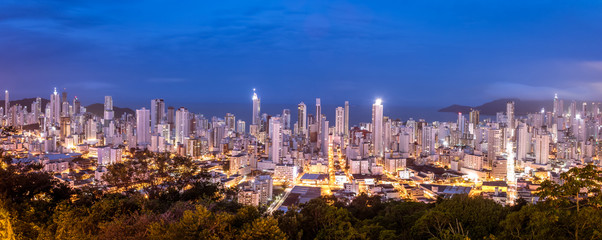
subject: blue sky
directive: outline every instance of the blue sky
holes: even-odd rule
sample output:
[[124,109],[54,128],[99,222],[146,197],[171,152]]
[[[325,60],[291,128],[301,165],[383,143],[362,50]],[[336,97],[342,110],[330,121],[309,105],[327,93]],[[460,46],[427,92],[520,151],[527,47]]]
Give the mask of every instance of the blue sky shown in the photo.
[[165,98],[167,102],[190,103],[239,103],[250,102],[252,88],[257,88],[263,102],[282,103],[313,102],[314,97],[321,97],[323,102],[337,104],[347,100],[368,105],[377,97],[382,97],[387,105],[444,106],[454,103],[476,105],[502,97],[514,97],[534,99],[552,98],[556,91],[561,97],[585,100],[601,100],[602,87],[602,1],[452,1],[446,0],[378,1],[226,1],[95,0],[91,1],[61,0],[2,0],[0,4],[0,89],[10,89],[13,99],[37,96],[47,97],[55,86],[79,97],[84,103],[101,102],[104,95],[113,95],[117,106],[148,105],[151,98]]

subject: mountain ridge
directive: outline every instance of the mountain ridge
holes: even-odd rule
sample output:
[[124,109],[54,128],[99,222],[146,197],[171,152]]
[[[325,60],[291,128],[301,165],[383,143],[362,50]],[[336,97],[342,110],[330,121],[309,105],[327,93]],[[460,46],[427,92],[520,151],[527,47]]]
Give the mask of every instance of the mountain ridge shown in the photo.
[[[541,111],[542,108],[549,109],[553,109],[553,100],[523,100],[516,98],[501,98],[483,104],[478,106],[470,106],[455,104],[439,109],[438,112],[460,112],[464,114],[469,113],[471,109],[479,110],[481,114],[486,115],[496,115],[497,112],[506,112],[506,105],[508,101],[515,101],[515,115],[524,115]],[[568,106],[568,102],[564,100],[564,108],[566,109]]]

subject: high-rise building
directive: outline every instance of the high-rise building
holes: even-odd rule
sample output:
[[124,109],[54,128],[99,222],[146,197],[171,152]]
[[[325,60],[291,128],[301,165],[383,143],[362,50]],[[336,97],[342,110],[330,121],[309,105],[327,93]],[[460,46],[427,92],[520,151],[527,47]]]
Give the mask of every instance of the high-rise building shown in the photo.
[[54,92],[51,94],[50,99],[50,123],[53,124],[58,125],[60,120],[60,115],[61,105],[60,96],[56,90],[56,88],[54,88]]
[[555,117],[562,115],[562,111],[560,101],[557,94],[556,93],[554,97],[553,108],[553,113]]
[[252,120],[252,124],[255,125],[259,125],[261,121],[260,110],[260,100],[257,95],[255,91],[255,89],[253,89],[253,94],[252,101],[253,99]]
[[80,114],[81,112],[81,104],[78,98],[77,97],[76,95],[73,100],[73,110],[74,114]]
[[228,130],[229,131],[235,131],[236,129],[236,119],[234,114],[230,113],[226,113],[225,121],[226,127]]
[[272,117],[269,122],[269,132],[270,136],[271,144],[269,151],[269,157],[273,162],[277,164],[280,163],[280,156],[282,144],[281,134],[281,130],[282,126],[281,119],[278,117]]
[[529,134],[527,130],[527,126],[523,123],[518,124],[517,133],[517,154],[516,159],[518,163],[522,165],[522,163],[526,160],[527,154],[530,151],[531,141]]
[[140,145],[146,145],[150,144],[150,111],[144,107],[141,109],[136,110],[136,130],[137,144]]
[[178,143],[184,144],[186,139],[190,136],[190,122],[189,113],[187,109],[183,107],[181,107],[176,111],[175,118],[175,138],[176,138],[175,142]]
[[576,115],[577,115],[576,106],[576,102],[574,101],[572,101],[569,107],[569,114],[571,118],[571,119],[575,119]]
[[9,95],[9,91],[7,90],[5,90],[5,105],[4,112],[5,110],[4,116],[8,117],[9,115],[9,108],[10,104]]
[[344,116],[344,135],[347,136],[349,135],[349,101],[345,101]]
[[345,134],[344,128],[345,120],[345,109],[342,107],[337,107],[335,111],[335,132],[334,132],[336,136],[341,136]]
[[111,96],[105,96],[104,111],[104,119],[107,120],[113,120],[114,116],[113,107],[113,101]]
[[383,134],[383,107],[381,98],[376,100],[372,107],[372,140],[374,148],[374,154],[378,157],[384,157],[383,139],[384,135]]
[[480,111],[475,109],[471,109],[470,113],[469,114],[469,119],[470,123],[472,123],[475,128],[479,125],[480,117]]
[[246,126],[244,125],[246,125],[245,121],[241,120],[238,120],[237,123],[237,129],[236,131],[241,134],[244,134],[246,130]]
[[514,129],[514,101],[508,101],[507,104],[506,114],[507,118],[507,127],[511,129]]
[[[506,203],[509,205],[514,205],[515,201],[517,197],[517,187],[516,185],[517,183],[515,175],[515,157],[513,145],[511,141],[507,144],[506,148],[507,156],[507,160],[506,179],[508,188],[507,189],[507,199]],[[514,132],[514,129],[509,130]]]
[[157,130],[157,125],[162,123],[163,119],[165,115],[165,103],[163,99],[152,99],[151,102],[151,107],[150,111],[151,115],[151,132],[156,132]]
[[457,118],[458,132],[463,136],[466,132],[466,122],[465,118],[460,111],[459,113],[458,111],[458,120]]
[[316,98],[316,121],[318,128],[318,134],[320,134],[322,125],[321,122],[322,118],[321,109],[321,102],[320,98]]
[[65,89],[64,89],[61,95],[61,102],[62,110],[61,110],[63,118],[64,117],[68,117],[69,115],[69,104],[67,99],[67,95],[68,95]]
[[290,129],[291,118],[290,109],[283,109],[282,117],[283,129]]
[[548,133],[537,133],[535,136],[535,145],[534,149],[535,157],[535,163],[538,164],[544,165],[548,164],[549,156],[549,151],[550,137]]
[[298,121],[297,119],[298,130],[297,134],[303,134],[306,132],[307,126],[307,106],[302,102],[298,104]]
[[324,157],[326,157],[328,156],[329,146],[329,120],[328,122],[324,116],[321,121],[323,125],[322,127],[321,140],[322,145],[321,150]]
[[167,119],[167,123],[173,126],[175,114],[175,110],[174,107],[168,107],[166,119]]

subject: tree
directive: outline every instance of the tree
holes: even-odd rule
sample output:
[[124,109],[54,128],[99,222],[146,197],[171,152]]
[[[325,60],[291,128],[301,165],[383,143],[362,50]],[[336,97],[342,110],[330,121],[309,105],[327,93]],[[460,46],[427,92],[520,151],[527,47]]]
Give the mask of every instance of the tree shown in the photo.
[[473,239],[481,239],[499,231],[499,222],[503,220],[507,214],[507,209],[491,200],[480,197],[470,197],[466,195],[456,195],[450,199],[444,199],[420,218],[412,228],[413,232],[420,238],[425,238],[432,237],[441,238],[452,230],[456,232],[460,227],[467,236]]
[[259,218],[255,219],[252,223],[247,223],[242,230],[240,235],[240,239],[249,240],[283,240],[287,239],[287,235],[279,229],[277,220],[271,217],[267,217],[265,218]]
[[573,168],[566,172],[560,174],[562,185],[548,180],[543,181],[538,189],[539,191],[538,195],[543,198],[549,201],[566,204],[574,201],[576,205],[576,210],[579,212],[582,200],[586,204],[592,204],[598,207],[602,204],[600,191],[602,186],[602,171],[598,170],[596,166],[590,164],[582,168]]
[[15,235],[12,226],[11,220],[10,213],[5,209],[4,204],[1,200],[0,203],[0,239],[13,240],[15,239]]
[[572,203],[575,202],[576,213],[571,215],[574,219],[572,228],[573,228],[572,234],[575,239],[579,239],[580,232],[590,223],[586,222],[591,219],[589,215],[580,213],[582,205],[596,208],[598,211],[602,203],[602,172],[595,166],[590,164],[582,168],[573,168],[566,172],[560,174],[561,185],[557,183],[547,180],[543,181],[538,189],[538,195],[549,203],[559,207],[565,207],[572,208]]

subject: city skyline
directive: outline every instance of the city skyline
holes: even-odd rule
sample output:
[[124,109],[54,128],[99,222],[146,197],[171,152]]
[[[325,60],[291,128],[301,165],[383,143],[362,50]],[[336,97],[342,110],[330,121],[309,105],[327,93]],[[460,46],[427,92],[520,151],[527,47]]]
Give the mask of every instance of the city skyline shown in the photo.
[[596,239],[602,236],[602,78],[602,1],[435,0],[370,2],[353,0],[313,1],[198,1],[134,0],[128,1],[0,0],[0,67],[0,137],[0,239],[274,239]]

